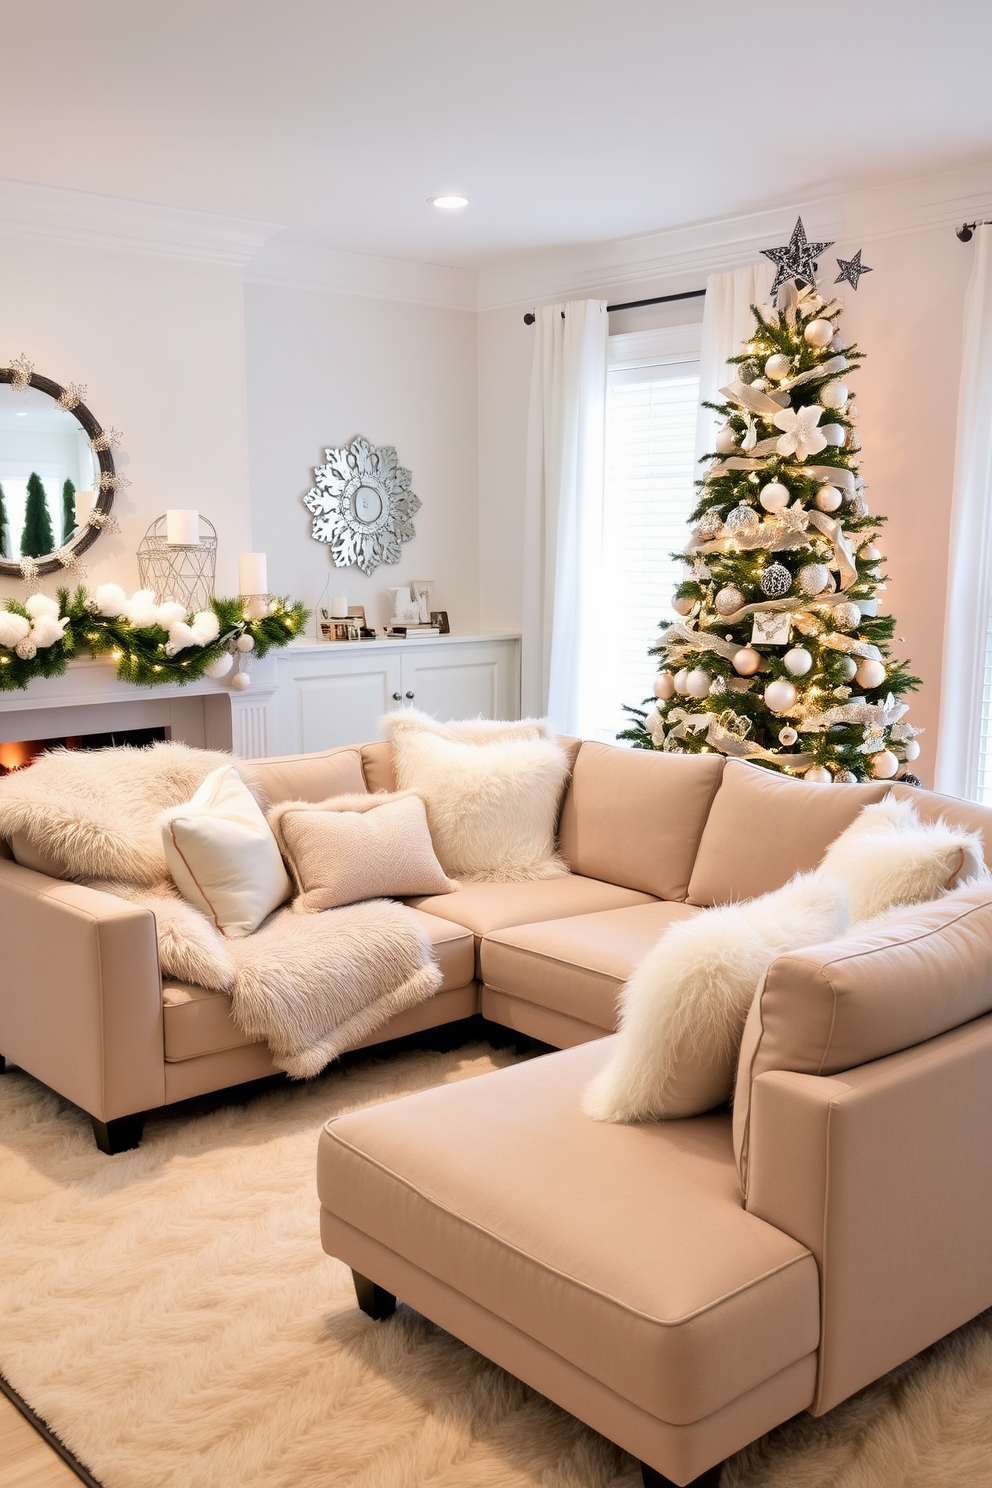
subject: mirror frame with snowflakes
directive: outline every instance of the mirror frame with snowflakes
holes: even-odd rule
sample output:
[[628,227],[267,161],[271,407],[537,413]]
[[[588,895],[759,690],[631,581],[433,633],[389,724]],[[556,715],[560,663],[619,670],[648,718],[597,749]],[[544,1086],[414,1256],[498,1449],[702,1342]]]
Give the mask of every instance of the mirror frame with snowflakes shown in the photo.
[[[95,542],[110,515],[118,479],[110,446],[93,448],[110,437],[87,407],[76,398],[73,384],[66,387],[34,372],[28,374],[16,366],[0,368],[0,383],[11,384],[15,389],[28,386],[43,392],[62,405],[85,430],[98,465],[97,485],[98,494],[93,511],[98,516],[95,522],[88,521],[66,544],[34,560],[33,577],[66,571],[71,565],[63,560],[79,556]],[[0,558],[0,576],[19,578],[26,577],[22,561],[15,558]]]
[[325,450],[327,464],[314,468],[315,484],[303,499],[312,516],[311,536],[317,541],[328,544],[336,567],[358,566],[368,576],[382,563],[394,564],[400,561],[402,545],[416,536],[412,517],[422,504],[411,489],[412,471],[400,466],[394,446],[376,446],[359,434],[346,446]]

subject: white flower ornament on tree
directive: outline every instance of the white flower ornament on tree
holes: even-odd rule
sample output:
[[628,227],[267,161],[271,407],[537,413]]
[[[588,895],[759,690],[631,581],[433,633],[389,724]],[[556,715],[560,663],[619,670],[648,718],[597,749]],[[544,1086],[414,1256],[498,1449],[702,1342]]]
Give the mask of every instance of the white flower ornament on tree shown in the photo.
[[785,408],[775,415],[773,421],[776,427],[784,431],[776,446],[777,452],[784,456],[794,455],[802,463],[810,455],[818,453],[826,447],[827,439],[817,426],[824,409],[814,405],[794,410]]

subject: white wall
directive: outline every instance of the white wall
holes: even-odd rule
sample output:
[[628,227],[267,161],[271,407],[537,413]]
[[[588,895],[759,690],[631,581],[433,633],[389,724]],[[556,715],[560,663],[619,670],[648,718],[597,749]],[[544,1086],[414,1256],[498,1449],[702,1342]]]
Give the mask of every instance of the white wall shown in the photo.
[[[474,312],[248,282],[245,288],[253,542],[269,556],[269,584],[275,592],[290,591],[313,608],[331,578],[331,594],[346,594],[351,604],[364,604],[371,624],[382,625],[392,612],[384,592],[413,578],[434,578],[438,606],[448,611],[452,630],[464,632],[479,628],[479,545],[477,474],[477,318]],[[313,467],[324,462],[324,449],[347,444],[356,434],[396,447],[400,463],[413,471],[412,488],[423,504],[414,521],[417,536],[404,546],[398,565],[382,565],[369,577],[356,568],[335,569],[328,548],[310,537],[311,516],[301,500],[314,482]]]
[[[121,523],[121,535],[102,535],[84,556],[90,586],[109,580],[137,588],[136,548],[150,522],[170,506],[197,507],[216,524],[219,541],[217,593],[236,593],[238,551],[250,545],[243,293],[238,265],[12,236],[0,238],[0,365],[24,352],[34,363],[36,371],[61,383],[73,381],[87,385],[86,404],[101,423],[124,432],[123,448],[114,458],[133,484],[115,499],[114,514]],[[22,593],[18,581],[0,578],[0,597]]]

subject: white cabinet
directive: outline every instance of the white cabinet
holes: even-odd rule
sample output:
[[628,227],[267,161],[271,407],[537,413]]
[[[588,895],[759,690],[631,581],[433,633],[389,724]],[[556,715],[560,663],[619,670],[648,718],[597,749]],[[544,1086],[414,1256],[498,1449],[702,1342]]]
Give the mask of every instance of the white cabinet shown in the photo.
[[453,636],[414,641],[294,644],[279,653],[276,700],[280,753],[308,752],[380,737],[376,722],[385,712],[402,707],[416,707],[443,720],[474,716],[515,718],[520,715],[519,638],[514,636]]

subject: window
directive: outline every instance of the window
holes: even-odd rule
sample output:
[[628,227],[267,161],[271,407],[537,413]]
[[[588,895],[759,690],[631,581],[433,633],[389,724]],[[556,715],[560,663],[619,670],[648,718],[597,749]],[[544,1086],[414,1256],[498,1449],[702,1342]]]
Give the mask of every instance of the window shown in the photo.
[[608,373],[606,475],[604,510],[604,610],[601,619],[603,697],[597,738],[611,743],[626,720],[622,704],[638,705],[650,691],[656,663],[647,653],[658,637],[659,622],[675,619],[670,597],[686,570],[669,556],[686,546],[688,517],[695,504],[695,452],[699,386],[699,324],[611,337]]

